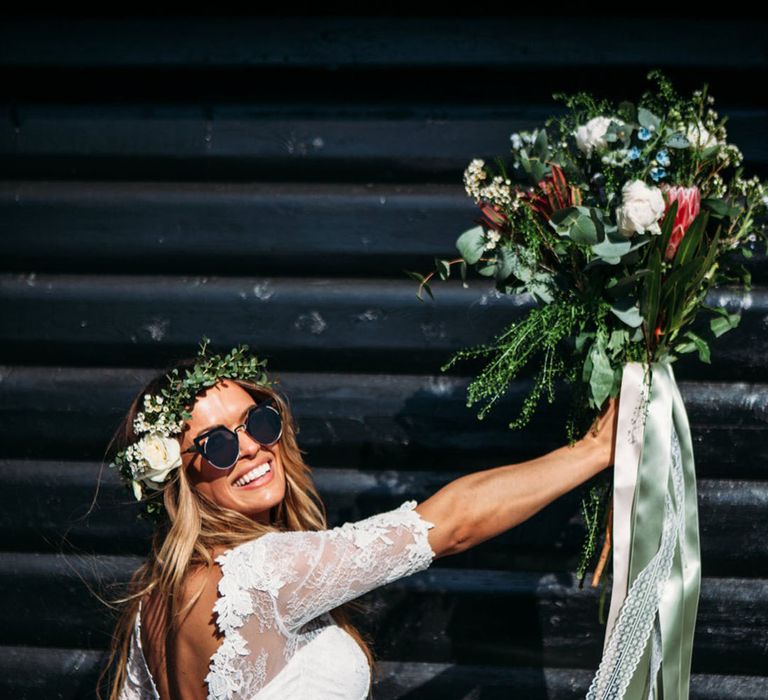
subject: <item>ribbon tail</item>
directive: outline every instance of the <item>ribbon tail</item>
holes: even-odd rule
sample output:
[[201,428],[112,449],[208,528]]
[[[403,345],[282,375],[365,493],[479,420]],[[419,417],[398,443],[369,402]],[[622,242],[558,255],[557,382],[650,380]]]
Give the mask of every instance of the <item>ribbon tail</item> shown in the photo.
[[[700,582],[700,563],[697,506],[692,444],[686,413],[670,363],[652,363],[650,389],[647,402],[642,400],[642,372],[649,366],[627,362],[622,381],[615,463],[614,506],[616,549],[614,556],[614,588],[602,660],[587,695],[587,700],[657,700],[662,697],[687,700],[690,681],[690,661]],[[648,408],[638,432],[629,417],[644,405]]]

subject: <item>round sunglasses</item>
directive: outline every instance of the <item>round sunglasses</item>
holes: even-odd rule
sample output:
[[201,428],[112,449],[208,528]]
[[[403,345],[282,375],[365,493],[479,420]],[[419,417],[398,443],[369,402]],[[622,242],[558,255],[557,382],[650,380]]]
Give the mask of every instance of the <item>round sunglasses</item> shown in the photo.
[[244,428],[248,435],[262,446],[271,446],[279,440],[282,434],[283,427],[281,414],[273,398],[269,398],[262,402],[253,406],[249,409],[244,422],[232,430],[224,426],[217,426],[200,434],[193,440],[194,446],[187,449],[184,453],[200,453],[215,468],[225,470],[231,468],[238,460],[240,456],[240,446],[237,432],[240,428]]

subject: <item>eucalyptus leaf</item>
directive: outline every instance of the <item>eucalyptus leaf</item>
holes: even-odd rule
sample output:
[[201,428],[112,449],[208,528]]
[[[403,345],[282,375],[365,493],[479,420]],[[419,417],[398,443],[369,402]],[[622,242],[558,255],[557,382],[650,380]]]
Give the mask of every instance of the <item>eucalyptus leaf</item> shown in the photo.
[[497,273],[498,263],[495,258],[484,263],[476,268],[479,274],[485,277],[491,277],[496,276]]
[[482,225],[470,229],[461,234],[457,240],[456,246],[463,259],[469,264],[474,264],[478,262],[481,257],[486,244]]
[[551,291],[552,279],[550,274],[537,272],[526,285],[526,287],[530,293],[545,303],[551,303],[555,300]]
[[636,300],[633,297],[627,296],[615,300],[611,306],[611,311],[623,322],[630,327],[634,328],[640,326],[643,321],[639,306],[636,304]]
[[435,265],[439,276],[441,280],[447,280],[450,276],[450,267],[449,262],[435,257]]
[[671,148],[682,149],[689,148],[691,144],[684,134],[677,132],[668,137],[665,141],[665,145]]
[[601,257],[595,257],[588,263],[583,267],[584,271],[592,269],[596,267],[609,267],[616,264],[616,262],[611,262],[608,260]]
[[510,248],[506,247],[501,247],[498,251],[497,257],[498,261],[495,273],[495,276],[498,281],[502,281],[508,278],[514,271],[518,264],[517,257],[514,251]]
[[640,125],[650,130],[658,130],[660,123],[660,119],[648,109],[641,106],[638,110],[638,121]]
[[517,254],[513,254],[511,258],[512,259],[513,267],[512,272],[518,279],[524,282],[529,282],[533,277],[535,270],[528,266]]
[[614,329],[611,333],[607,346],[607,349],[611,351],[614,358],[618,352],[620,352],[623,347],[629,340],[629,334],[627,330],[621,329]]
[[602,212],[595,207],[578,206],[566,207],[555,211],[550,219],[550,223],[560,236],[567,236],[575,242],[589,245],[593,245],[602,241],[605,237]]
[[577,352],[583,352],[585,342],[589,339],[595,337],[595,331],[582,331],[576,336],[575,341],[575,348]]
[[592,218],[588,216],[580,216],[569,230],[568,235],[570,239],[577,243],[581,243],[589,245],[597,244],[599,240],[597,228]]
[[592,353],[588,351],[585,355],[584,363],[582,369],[582,381],[585,383],[589,383],[593,368]]
[[593,398],[597,406],[600,406],[610,394],[614,380],[614,372],[609,360],[601,344],[596,341],[593,345],[590,353],[592,364],[592,369],[590,377],[590,386]]
[[410,277],[415,280],[419,282],[423,282],[425,278],[422,274],[415,271],[411,271],[405,270],[403,271]]
[[586,208],[576,206],[569,206],[554,211],[551,216],[549,222],[555,229],[558,233],[567,231],[583,213],[581,210]]
[[530,160],[530,170],[531,176],[535,182],[539,182],[541,180],[545,178],[549,171],[549,166],[545,163],[541,161],[537,160]]
[[549,157],[548,146],[548,137],[545,129],[539,129],[533,148],[533,150],[536,156],[540,161],[544,161]]
[[610,264],[618,264],[623,255],[630,251],[632,244],[628,239],[621,242],[615,242],[610,240],[606,237],[603,241],[591,246],[591,250],[597,255]]

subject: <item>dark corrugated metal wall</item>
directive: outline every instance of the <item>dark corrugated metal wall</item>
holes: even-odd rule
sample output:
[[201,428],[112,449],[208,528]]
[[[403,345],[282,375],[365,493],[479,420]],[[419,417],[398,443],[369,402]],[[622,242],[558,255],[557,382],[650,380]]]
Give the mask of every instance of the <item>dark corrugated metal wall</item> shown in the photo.
[[[0,575],[0,691],[11,698],[89,698],[113,620],[88,590],[126,579],[147,548],[148,528],[135,522],[133,506],[109,469],[94,512],[82,519],[94,497],[99,463],[112,431],[143,381],[177,355],[193,354],[203,332],[219,351],[244,341],[268,358],[297,410],[301,441],[334,525],[393,507],[407,498],[423,499],[467,471],[526,460],[564,444],[566,393],[520,433],[504,429],[528,388],[527,377],[482,424],[464,404],[467,378],[438,372],[452,350],[487,339],[528,306],[497,295],[479,278],[468,288],[436,284],[437,302],[420,303],[402,269],[429,270],[432,257],[453,255],[453,242],[476,214],[460,180],[469,159],[503,154],[512,131],[534,126],[559,107],[550,94],[591,88],[613,98],[636,97],[651,85],[644,77],[650,67],[664,67],[683,92],[707,82],[751,171],[768,176],[765,34],[768,24],[751,20],[646,19],[440,18],[202,18],[51,21],[14,19],[0,27],[4,123],[0,138],[0,348],[0,476],[2,480]],[[582,698],[600,658],[603,630],[597,622],[597,594],[573,579],[582,532],[576,491],[503,536],[366,596],[372,612],[358,623],[372,636],[385,673],[375,688],[377,698]],[[743,322],[714,346],[711,367],[687,358],[675,365],[695,439],[702,535],[703,579],[693,661],[693,699],[765,698],[768,638],[767,446],[768,420],[768,265],[763,257],[748,262],[756,287],[745,297],[723,289],[715,301],[743,311]]]

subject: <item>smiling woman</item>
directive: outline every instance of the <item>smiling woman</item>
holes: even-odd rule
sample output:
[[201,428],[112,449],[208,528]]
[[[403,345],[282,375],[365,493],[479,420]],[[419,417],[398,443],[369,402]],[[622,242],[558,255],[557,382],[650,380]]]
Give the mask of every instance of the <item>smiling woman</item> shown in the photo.
[[[113,602],[122,604],[110,656],[99,683],[112,670],[109,698],[252,698],[269,684],[271,691],[313,677],[314,687],[284,692],[283,697],[323,697],[322,683],[335,690],[346,687],[348,696],[363,698],[369,693],[374,659],[364,639],[348,619],[348,609],[357,605],[353,599],[388,580],[427,566],[434,553],[424,532],[433,524],[422,521],[411,502],[396,510],[328,531],[324,507],[296,441],[297,428],[288,402],[262,369],[263,362],[245,352],[245,345],[225,356],[206,357],[206,340],[198,357],[180,360],[141,388],[108,447],[115,452],[113,462],[142,506],[142,514],[157,525],[150,553],[129,582],[128,595]],[[357,561],[361,543],[374,532],[383,537],[366,550],[382,548],[374,563]],[[298,611],[309,615],[304,630],[292,625]],[[432,543],[437,548],[451,540],[441,531]],[[308,667],[321,671],[320,675],[304,673]],[[313,584],[302,585],[312,574]]]
[[565,491],[610,465],[614,419],[613,406],[601,419],[599,437],[587,436],[574,448],[564,447],[540,459],[471,474],[449,483],[420,505],[409,499],[393,509],[328,530],[324,507],[296,441],[297,428],[287,400],[274,386],[255,357],[247,358],[244,346],[224,356],[205,357],[205,342],[198,358],[181,360],[146,385],[133,401],[109,448],[118,447],[113,463],[157,525],[150,553],[129,582],[128,595],[115,601],[123,605],[103,679],[112,668],[109,700],[211,699],[344,698],[359,700],[370,697],[375,660],[365,641],[348,619],[348,610],[362,594],[429,567],[436,558],[457,553],[518,524]]
[[270,524],[270,509],[282,502],[285,494],[285,478],[284,469],[280,462],[280,438],[282,431],[282,415],[274,400],[268,396],[255,403],[252,393],[233,381],[223,380],[199,396],[191,413],[191,418],[181,440],[183,463],[191,483],[198,491],[223,508],[229,508],[266,524]]

